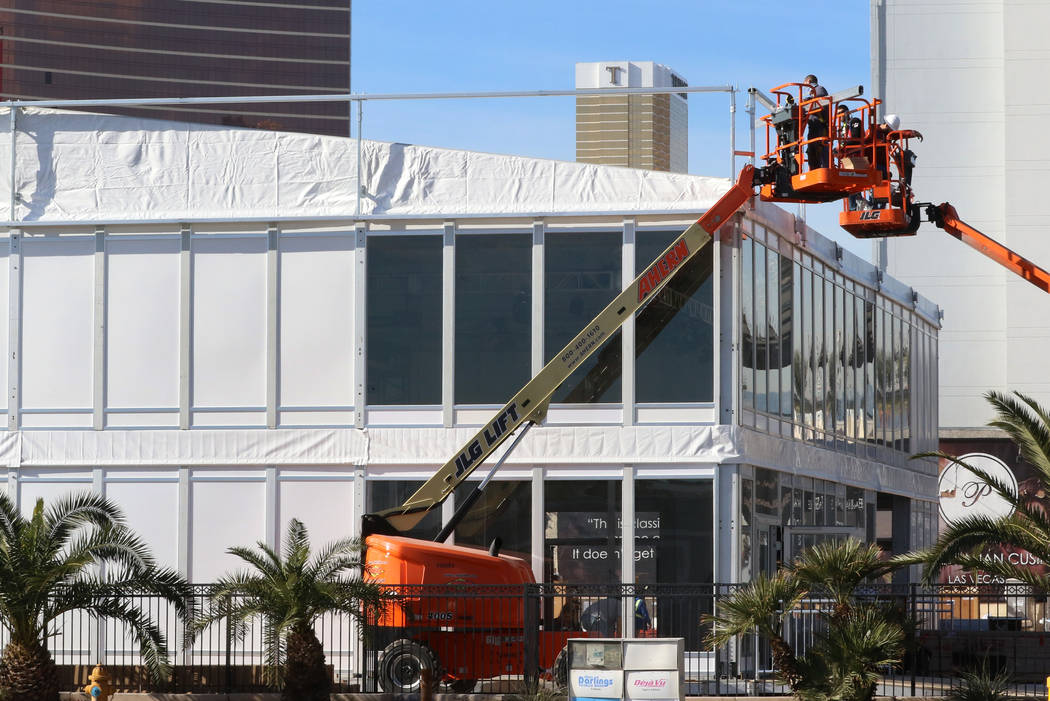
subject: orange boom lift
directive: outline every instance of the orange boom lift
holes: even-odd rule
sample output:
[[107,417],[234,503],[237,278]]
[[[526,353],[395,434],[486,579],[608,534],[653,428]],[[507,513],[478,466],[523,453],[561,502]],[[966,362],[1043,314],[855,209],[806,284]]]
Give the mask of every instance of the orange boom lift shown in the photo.
[[[765,201],[815,203],[845,200],[839,224],[858,238],[914,235],[924,217],[1044,290],[1050,292],[1050,274],[960,221],[951,205],[916,204],[910,185],[912,162],[909,140],[922,137],[915,131],[888,129],[875,122],[876,101],[864,100],[861,86],[825,97],[808,97],[809,86],[790,82],[772,90],[778,98],[765,118],[767,146],[764,167],[744,166],[735,184],[701,217],[687,229],[518,392],[421,487],[400,506],[363,516],[366,577],[399,593],[394,602],[372,620],[372,642],[385,645],[376,672],[380,686],[386,692],[418,692],[424,674],[456,691],[470,691],[478,679],[547,672],[563,683],[566,671],[563,649],[568,638],[594,634],[586,631],[531,629],[538,637],[536,668],[525,670],[524,632],[529,618],[520,595],[486,602],[482,585],[520,594],[522,585],[535,582],[531,568],[522,557],[501,553],[498,538],[488,550],[444,543],[474,504],[504,460],[533,424],[543,422],[552,394],[582,362],[600,349],[626,320],[636,313],[648,339],[658,334],[674,315],[648,306],[665,288],[678,292],[691,289],[711,273],[710,243],[715,233],[758,192]],[[432,541],[406,535],[516,432],[514,441]],[[592,386],[608,387],[620,355],[611,352],[591,372]],[[828,137],[805,138],[805,122],[814,111],[822,114],[828,126]],[[807,151],[824,149],[826,167],[809,169]],[[433,595],[433,588],[470,583],[466,592],[448,589],[448,595]]]

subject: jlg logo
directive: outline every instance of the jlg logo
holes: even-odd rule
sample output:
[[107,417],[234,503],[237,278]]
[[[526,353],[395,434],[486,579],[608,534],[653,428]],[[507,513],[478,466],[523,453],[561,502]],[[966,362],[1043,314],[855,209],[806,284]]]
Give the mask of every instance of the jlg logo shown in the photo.
[[879,210],[868,210],[861,213],[860,220],[865,221],[879,220],[882,212]]

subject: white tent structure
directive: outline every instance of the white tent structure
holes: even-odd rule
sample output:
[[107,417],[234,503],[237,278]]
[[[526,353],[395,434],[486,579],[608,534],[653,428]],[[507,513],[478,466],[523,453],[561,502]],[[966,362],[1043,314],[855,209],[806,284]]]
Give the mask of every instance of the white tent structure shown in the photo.
[[[544,246],[556,232],[614,232],[623,244],[621,283],[634,277],[636,240],[647,230],[682,230],[728,189],[723,179],[375,142],[24,107],[0,146],[0,191],[10,192],[6,234],[0,250],[0,343],[0,382],[7,390],[0,404],[10,430],[0,435],[0,462],[7,467],[6,489],[23,505],[77,488],[102,491],[119,501],[162,560],[204,583],[234,563],[224,552],[229,545],[276,540],[290,517],[302,517],[320,542],[352,532],[369,505],[369,484],[426,479],[488,416],[492,407],[455,403],[455,244],[458,234],[483,232],[531,237],[531,368],[544,364]],[[531,482],[533,570],[544,576],[543,486],[559,480],[621,480],[627,493],[636,480],[705,480],[711,485],[710,532],[715,534],[705,575],[722,582],[747,577],[761,565],[742,562],[746,540],[737,517],[742,487],[760,469],[772,472],[791,496],[791,482],[845,505],[845,489],[859,490],[853,507],[865,513],[878,491],[911,499],[911,540],[923,544],[934,528],[935,466],[907,460],[907,453],[935,447],[937,308],[776,208],[757,202],[716,245],[713,297],[697,307],[696,318],[717,331],[697,356],[713,360],[712,395],[688,402],[636,401],[634,364],[624,363],[620,401],[552,407],[547,424],[534,430],[509,460],[502,477]],[[439,400],[423,404],[377,405],[369,399],[366,377],[370,304],[368,241],[394,235],[435,239],[442,301]],[[755,342],[740,320],[752,313],[750,284],[786,306],[767,305],[785,342],[812,356],[814,333],[829,345],[854,336],[875,355],[875,337],[865,333],[866,315],[880,309],[887,321],[886,349],[898,359],[897,396],[910,386],[907,402],[875,389],[858,364],[799,381],[794,415],[787,354],[775,370],[741,357],[741,345]],[[780,278],[767,277],[765,267],[740,276],[744,250],[779,261]],[[624,357],[634,358],[634,322],[623,327]],[[837,530],[862,535],[867,524],[859,517]],[[633,581],[633,557],[622,557],[622,580]],[[775,413],[754,394],[784,399]],[[841,394],[814,410],[816,394]],[[827,328],[811,319],[827,310]]]

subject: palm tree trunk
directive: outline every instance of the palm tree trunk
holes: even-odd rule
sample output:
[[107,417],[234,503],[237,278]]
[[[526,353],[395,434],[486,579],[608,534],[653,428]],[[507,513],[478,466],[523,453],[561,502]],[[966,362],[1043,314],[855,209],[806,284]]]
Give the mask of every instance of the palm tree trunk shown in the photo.
[[285,676],[285,684],[282,694],[282,701],[328,701],[332,682],[327,671],[323,649],[313,630],[309,625],[295,626],[288,634],[286,651]]
[[769,638],[774,667],[780,674],[784,681],[788,684],[792,691],[797,691],[798,687],[802,680],[802,676],[798,670],[795,653],[785,640],[778,635],[774,635]]
[[39,643],[27,644],[12,642],[5,647],[0,659],[0,698],[8,698],[19,701],[59,701],[57,673],[57,669],[47,648]]

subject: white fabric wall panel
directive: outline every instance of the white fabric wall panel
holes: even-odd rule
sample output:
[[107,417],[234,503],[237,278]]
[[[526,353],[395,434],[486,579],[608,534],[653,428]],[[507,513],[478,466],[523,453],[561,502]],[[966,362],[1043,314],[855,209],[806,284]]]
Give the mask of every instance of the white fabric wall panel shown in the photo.
[[[195,407],[263,407],[266,401],[266,237],[200,238],[194,240],[194,303],[193,402]],[[261,424],[265,418],[261,414],[257,419],[246,422]]]
[[[45,509],[59,499],[75,493],[87,493],[92,491],[91,476],[90,472],[54,474],[42,471],[23,471],[22,476],[27,478],[19,482],[20,498],[20,506],[22,513],[27,515],[31,514],[37,499],[44,498]],[[47,474],[47,479],[37,480],[37,476]]]
[[178,485],[172,473],[173,482],[148,482],[108,481],[105,488],[107,497],[122,509],[129,525],[150,548],[159,565],[174,569],[178,567]]
[[[352,529],[353,482],[324,479],[324,473],[280,470],[278,486],[277,520],[279,537],[282,541],[289,521],[297,517],[309,530],[312,545],[316,548],[337,539],[350,537]],[[349,472],[342,472],[342,476],[349,476]]]
[[[94,305],[94,238],[35,238],[27,237],[23,240],[22,403],[25,409],[90,409],[93,403]],[[69,416],[62,423],[70,426]]]
[[[107,243],[108,261],[107,326],[107,408],[176,408],[179,402],[179,305],[180,241],[171,239],[123,241],[111,238]],[[177,416],[172,416],[169,421],[177,424]]]
[[[191,492],[190,576],[194,583],[208,583],[229,572],[243,569],[242,560],[225,553],[226,549],[233,546],[254,546],[256,542],[265,540],[265,484],[261,481],[234,481],[231,477],[230,481],[192,481]],[[195,475],[209,475],[209,471],[195,471]]]
[[[353,405],[353,380],[354,345],[353,338],[354,239],[352,233],[344,237],[286,237],[281,239],[280,270],[280,406],[316,407]],[[328,423],[321,418],[314,423]]]

